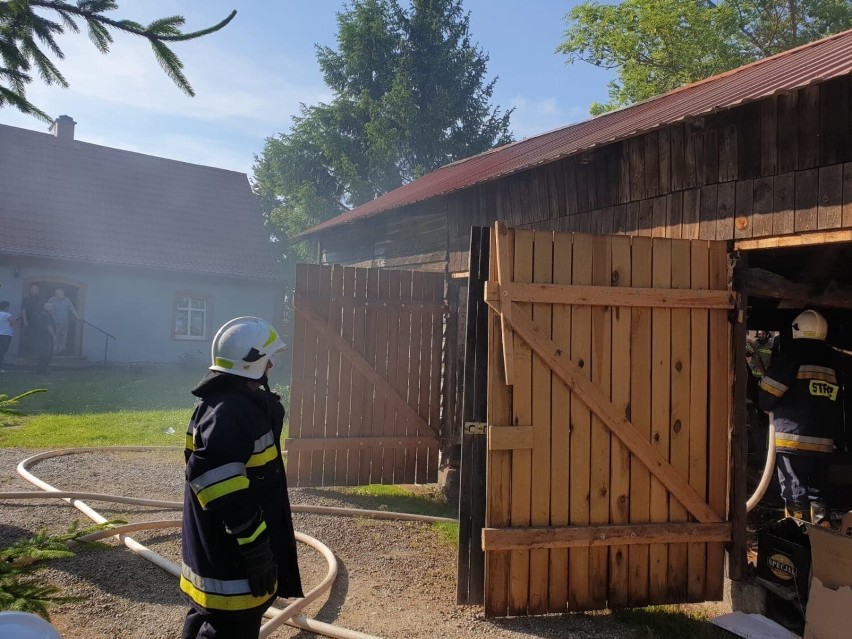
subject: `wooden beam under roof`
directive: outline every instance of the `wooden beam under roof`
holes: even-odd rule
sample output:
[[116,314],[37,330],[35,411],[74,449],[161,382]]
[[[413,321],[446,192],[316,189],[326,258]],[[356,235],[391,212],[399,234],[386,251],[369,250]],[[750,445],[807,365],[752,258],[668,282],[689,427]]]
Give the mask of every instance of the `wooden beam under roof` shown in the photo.
[[792,281],[780,275],[764,269],[756,268],[748,268],[736,272],[734,278],[734,289],[751,296],[777,299],[795,302],[802,302],[808,305],[830,308],[852,309],[852,288],[832,282],[827,286],[817,289],[810,283]]

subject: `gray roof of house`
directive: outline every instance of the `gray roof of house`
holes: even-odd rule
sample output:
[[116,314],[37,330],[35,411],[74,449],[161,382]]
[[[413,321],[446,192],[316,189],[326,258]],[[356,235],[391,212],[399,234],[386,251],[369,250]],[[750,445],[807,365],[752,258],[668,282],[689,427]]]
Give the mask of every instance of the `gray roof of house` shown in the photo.
[[0,254],[30,256],[100,264],[148,268],[218,276],[268,280],[280,279],[271,244],[246,174],[136,153],[73,140],[64,141],[52,135],[0,124]]

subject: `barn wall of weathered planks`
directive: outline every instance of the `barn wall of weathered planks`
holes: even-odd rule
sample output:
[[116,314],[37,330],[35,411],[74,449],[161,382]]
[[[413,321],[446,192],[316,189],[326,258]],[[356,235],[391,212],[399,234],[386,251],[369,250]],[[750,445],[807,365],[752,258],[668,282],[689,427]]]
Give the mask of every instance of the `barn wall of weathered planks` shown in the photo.
[[326,263],[455,272],[467,270],[470,227],[505,220],[513,227],[597,233],[622,233],[674,238],[731,240],[792,234],[852,227],[852,79],[848,76],[703,117],[698,117],[489,182],[327,231],[319,236]]

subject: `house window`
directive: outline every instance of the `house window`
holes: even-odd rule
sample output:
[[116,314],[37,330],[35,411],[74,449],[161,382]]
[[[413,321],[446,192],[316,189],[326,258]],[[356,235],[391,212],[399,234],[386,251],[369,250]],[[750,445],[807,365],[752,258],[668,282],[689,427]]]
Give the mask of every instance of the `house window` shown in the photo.
[[182,293],[175,296],[174,307],[174,323],[173,338],[178,339],[205,339],[207,334],[208,299],[198,294],[192,293]]

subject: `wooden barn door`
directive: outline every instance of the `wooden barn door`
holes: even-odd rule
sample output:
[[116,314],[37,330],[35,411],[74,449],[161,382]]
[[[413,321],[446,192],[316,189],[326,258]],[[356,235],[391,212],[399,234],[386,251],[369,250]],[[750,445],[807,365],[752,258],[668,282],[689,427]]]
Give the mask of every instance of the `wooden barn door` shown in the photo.
[[727,514],[731,396],[730,332],[728,314],[735,300],[729,290],[725,243],[642,237],[589,235],[509,229],[499,223],[492,236],[490,272],[484,295],[493,312],[489,321],[486,520],[482,540],[485,556],[484,602],[487,615],[521,615],[722,599],[725,543],[732,536]]
[[286,440],[288,479],[292,486],[428,483],[437,481],[444,305],[443,303],[444,274],[320,265],[297,265],[296,277],[293,370],[288,436]]

